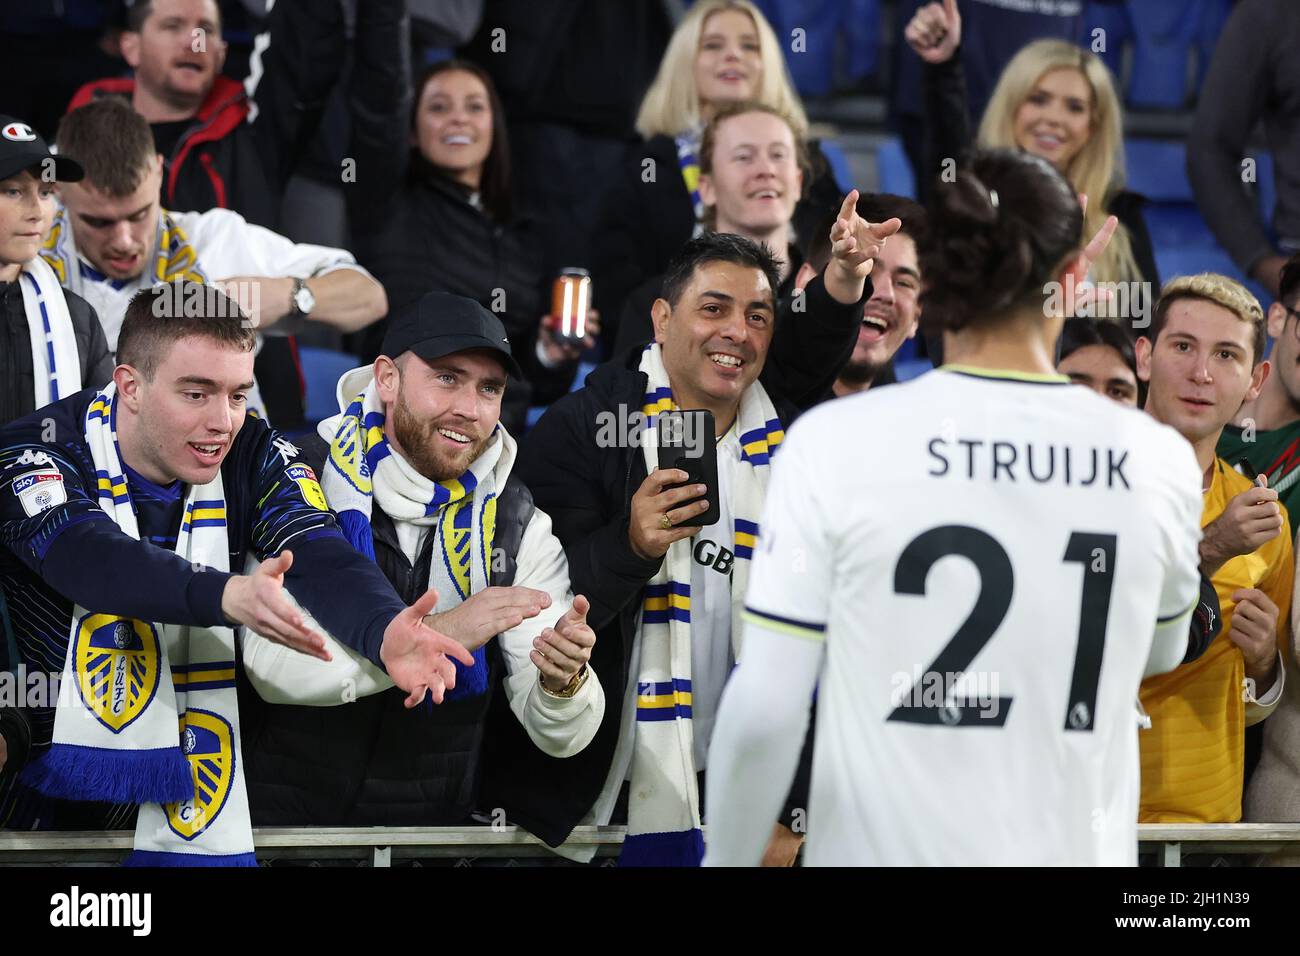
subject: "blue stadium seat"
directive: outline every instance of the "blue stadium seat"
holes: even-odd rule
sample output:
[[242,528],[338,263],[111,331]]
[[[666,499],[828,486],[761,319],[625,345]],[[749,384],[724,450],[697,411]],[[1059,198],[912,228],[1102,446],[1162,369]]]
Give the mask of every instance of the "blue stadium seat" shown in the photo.
[[302,346],[298,350],[306,388],[306,419],[313,424],[338,413],[338,404],[335,396],[338,379],[347,371],[362,364],[352,355],[330,349]]
[[1154,202],[1195,202],[1186,171],[1185,143],[1179,141],[1133,138],[1125,141],[1127,187]]
[[1132,25],[1124,5],[1117,3],[1105,3],[1089,0],[1084,18],[1084,29],[1079,43],[1093,50],[1093,31],[1097,29],[1104,30],[1105,47],[1097,53],[1115,77],[1117,84],[1122,76],[1123,49],[1132,39]]
[[1129,105],[1146,108],[1177,109],[1183,106],[1188,96],[1188,59],[1194,37],[1200,24],[1202,5],[1209,0],[1140,0],[1127,3],[1127,11],[1133,27],[1134,52],[1132,73],[1126,99]]
[[913,170],[904,150],[901,141],[898,137],[890,137],[877,148],[876,157],[879,180],[879,191],[916,199],[916,184]]
[[855,178],[848,160],[843,150],[836,141],[829,139],[823,139],[818,142],[822,152],[827,160],[835,180],[843,193],[846,193],[855,186]]
[[[880,44],[880,0],[757,0],[757,5],[770,22],[781,46],[795,86],[801,95],[811,97],[826,96],[836,89],[854,84],[875,71]],[[797,52],[792,49],[793,33],[796,28],[803,31],[803,49]]]

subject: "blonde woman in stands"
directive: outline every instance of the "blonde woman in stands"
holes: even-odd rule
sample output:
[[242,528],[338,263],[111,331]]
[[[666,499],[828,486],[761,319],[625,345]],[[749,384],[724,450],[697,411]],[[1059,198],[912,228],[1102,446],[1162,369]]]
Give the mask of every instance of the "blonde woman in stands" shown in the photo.
[[[616,321],[629,292],[650,278],[663,273],[670,258],[703,226],[705,207],[699,193],[699,147],[703,128],[718,110],[734,102],[755,101],[788,117],[797,138],[807,138],[808,120],[785,66],[781,46],[765,16],[749,0],[703,0],[694,4],[672,36],[655,79],[642,102],[635,127],[643,139],[629,147],[619,179],[608,191],[599,225],[593,269],[595,302],[607,320],[606,340],[613,343]],[[802,241],[840,204],[842,195],[816,142],[808,150],[811,169],[793,219],[794,232]]]
[[1023,47],[1004,68],[973,138],[971,134],[960,54],[961,24],[955,0],[922,6],[905,29],[904,37],[926,63],[927,166],[935,175],[942,171],[944,158],[958,158],[974,142],[982,148],[1008,147],[1022,149],[1046,159],[1066,177],[1076,191],[1091,198],[1085,217],[1084,236],[1095,235],[1110,214],[1116,216],[1120,224],[1102,257],[1094,264],[1090,277],[1095,282],[1148,281],[1154,297],[1160,287],[1152,245],[1141,210],[1143,198],[1124,189],[1122,108],[1110,72],[1097,56],[1074,44],[1054,39],[1037,40]]

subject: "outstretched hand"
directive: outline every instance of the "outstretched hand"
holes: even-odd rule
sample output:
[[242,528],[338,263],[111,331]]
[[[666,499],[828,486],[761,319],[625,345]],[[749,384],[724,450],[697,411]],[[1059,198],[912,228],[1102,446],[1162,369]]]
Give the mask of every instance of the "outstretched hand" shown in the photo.
[[903,223],[896,217],[879,224],[872,224],[858,215],[856,207],[860,195],[855,188],[845,197],[830,236],[832,242],[831,255],[823,279],[827,291],[836,301],[846,305],[856,303],[862,296],[866,279],[871,273],[875,259],[883,248],[888,238],[898,232]]
[[435,703],[442,703],[446,691],[455,686],[455,667],[449,657],[471,667],[474,663],[473,655],[457,641],[427,626],[423,620],[437,603],[437,592],[431,589],[391,621],[385,631],[379,655],[394,685],[409,693],[404,706],[413,708],[422,702],[427,692],[432,694]]
[[251,573],[231,575],[222,593],[222,611],[227,620],[250,628],[267,639],[328,662],[332,658],[326,648],[324,637],[316,631],[306,626],[302,613],[289,599],[284,590],[284,576],[293,563],[293,552],[285,550],[278,555],[262,561]]

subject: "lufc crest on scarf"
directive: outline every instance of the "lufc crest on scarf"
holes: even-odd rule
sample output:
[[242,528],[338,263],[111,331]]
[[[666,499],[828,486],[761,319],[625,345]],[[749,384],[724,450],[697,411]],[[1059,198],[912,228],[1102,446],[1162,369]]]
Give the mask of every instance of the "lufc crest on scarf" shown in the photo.
[[91,613],[84,616],[78,625],[74,658],[78,675],[78,688],[87,707],[103,725],[114,733],[119,733],[143,713],[157,690],[159,683],[159,639],[151,624],[112,615]]
[[289,467],[286,471],[287,476],[298,485],[305,501],[312,506],[323,511],[328,510],[328,505],[313,470],[308,465],[296,464]]
[[[472,586],[471,575],[473,498],[463,498],[444,507],[439,518],[439,531],[442,539],[443,559],[449,574],[456,586],[462,600],[468,599]],[[495,530],[496,498],[491,494],[483,504],[483,512],[480,516],[481,544],[485,573],[491,573],[491,547]]]
[[188,709],[182,721],[181,730],[182,748],[191,766],[194,782],[194,797],[186,801],[168,804],[164,806],[170,828],[184,840],[193,840],[217,819],[228,798],[234,774],[235,762],[232,727],[223,717],[207,711]]
[[462,600],[469,598],[471,586],[472,499],[465,498],[444,507],[439,521],[443,547],[444,562]]

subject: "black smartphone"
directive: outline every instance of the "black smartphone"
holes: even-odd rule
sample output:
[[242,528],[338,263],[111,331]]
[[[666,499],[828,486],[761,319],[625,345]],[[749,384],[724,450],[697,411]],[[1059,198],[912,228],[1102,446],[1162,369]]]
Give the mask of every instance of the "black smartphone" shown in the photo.
[[[717,454],[714,417],[710,411],[703,409],[660,412],[657,419],[659,468],[684,470],[689,477],[685,484],[705,484],[706,495],[693,501],[706,500],[709,506],[707,510],[690,519],[678,522],[677,526],[695,527],[712,525],[720,519]],[[683,507],[688,501],[675,506]],[[670,485],[674,489],[682,485]]]

